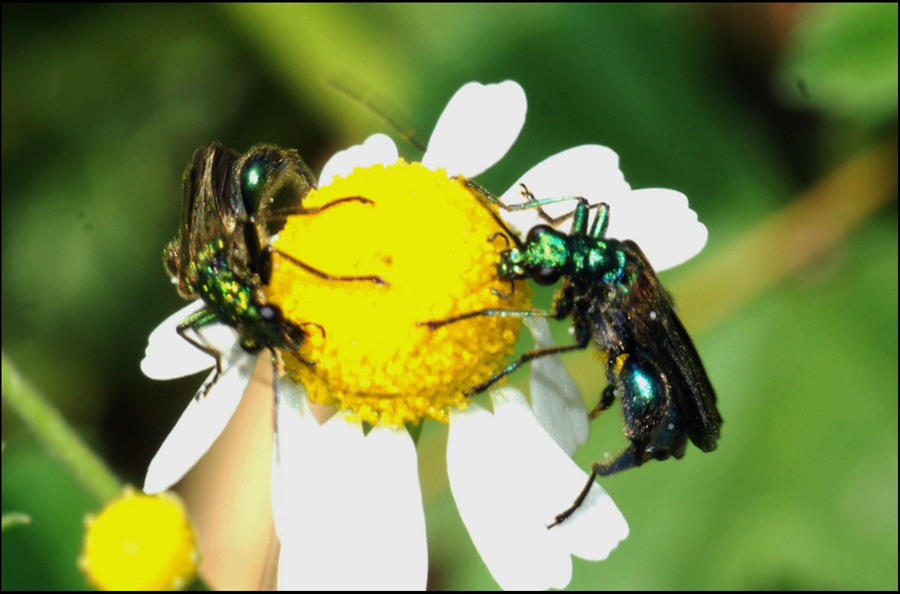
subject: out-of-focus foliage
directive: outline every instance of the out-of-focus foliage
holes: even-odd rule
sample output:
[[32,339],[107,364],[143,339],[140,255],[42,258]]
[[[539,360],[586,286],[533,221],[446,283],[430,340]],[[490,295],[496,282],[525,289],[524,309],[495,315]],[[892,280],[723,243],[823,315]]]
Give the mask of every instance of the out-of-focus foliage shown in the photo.
[[875,125],[896,121],[898,104],[898,22],[896,11],[890,7],[867,3],[813,6],[797,25],[794,41],[784,56],[782,79],[795,102],[808,102],[825,112]]
[[[241,151],[260,141],[295,147],[317,171],[332,152],[387,128],[370,110],[322,83],[326,78],[373,95],[372,103],[392,111],[424,140],[451,94],[466,81],[518,80],[528,94],[529,116],[521,138],[507,157],[479,181],[500,192],[537,161],[578,143],[603,143],[618,151],[625,176],[634,187],[666,186],[685,192],[711,233],[705,252],[661,279],[674,295],[699,287],[715,298],[717,288],[691,273],[789,204],[806,189],[865,147],[897,137],[897,6],[454,5],[45,6],[2,5],[2,348],[124,478],[140,485],[147,463],[201,380],[157,383],[140,376],[138,366],[149,330],[182,304],[161,268],[162,247],[175,232],[180,209],[182,172],[193,150],[216,139]],[[603,563],[576,562],[572,587],[588,589],[897,588],[898,251],[896,202],[892,202],[821,256],[711,325],[689,301],[677,301],[707,367],[725,420],[720,448],[709,455],[690,447],[684,460],[657,463],[602,481],[629,519],[632,535]],[[84,588],[76,568],[82,515],[95,506],[4,409],[3,511],[28,513],[33,523],[3,533],[2,588]],[[442,429],[428,426],[420,439],[432,588],[495,588],[460,522],[445,483]],[[575,456],[581,465],[624,446],[618,407],[593,423],[591,439]],[[566,358],[589,401],[605,385],[601,366],[589,353]],[[513,378],[525,387],[527,372]]]

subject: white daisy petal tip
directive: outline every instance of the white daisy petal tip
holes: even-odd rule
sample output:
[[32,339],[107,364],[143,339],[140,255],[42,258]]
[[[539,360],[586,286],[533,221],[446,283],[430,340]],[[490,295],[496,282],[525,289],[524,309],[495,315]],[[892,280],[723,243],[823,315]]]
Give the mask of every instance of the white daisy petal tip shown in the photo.
[[[215,359],[194,346],[177,333],[178,326],[190,315],[200,310],[204,305],[202,301],[197,300],[188,304],[167,318],[151,332],[145,351],[145,355],[140,364],[142,372],[149,378],[157,380],[168,380],[195,374],[210,368],[215,364]],[[215,324],[198,329],[204,341],[220,353],[229,353],[238,346],[237,336],[233,329],[223,324]]]
[[[214,359],[189,343],[177,333],[176,329],[183,320],[203,307],[203,302],[198,300],[190,303],[169,316],[150,333],[145,351],[145,355],[140,364],[142,372],[149,378],[157,380],[168,380],[194,374],[209,368],[215,363]],[[227,349],[236,341],[233,332],[222,333],[221,328],[211,327],[203,329],[204,337],[209,336],[211,340]]]
[[[610,221],[607,237],[634,240],[642,249],[655,270],[660,271],[673,267],[688,260],[701,251],[707,241],[708,231],[698,219],[697,213],[689,208],[687,196],[678,191],[659,188],[632,190],[619,167],[619,157],[612,149],[599,145],[583,145],[563,151],[544,160],[525,173],[500,199],[507,205],[521,204],[526,200],[523,195],[523,184],[535,198],[574,198],[545,205],[542,210],[551,217],[558,218],[572,212],[577,204],[576,196],[584,198],[592,205],[604,202],[610,205]],[[547,223],[540,217],[537,208],[515,211],[500,211],[502,218],[523,238],[533,226]],[[573,218],[568,217],[555,226],[563,232],[570,233]]]
[[[520,177],[514,185],[502,195],[501,200],[508,205],[523,203],[526,199],[523,195],[523,184],[537,199],[571,197],[582,197],[592,204],[603,202],[617,203],[631,191],[619,166],[619,158],[616,152],[608,147],[600,145],[580,145],[551,156],[536,165]],[[535,224],[547,224],[538,215],[537,208],[518,211],[501,211],[501,215],[522,237]],[[577,201],[573,199],[549,204],[543,207],[544,212],[555,218],[564,216],[575,209]],[[558,224],[557,228],[566,233],[571,229],[572,219],[568,218]]]
[[661,271],[683,263],[699,253],[705,245],[708,237],[708,229],[699,220],[697,213],[689,207],[688,198],[682,193],[675,190],[659,188],[649,188],[631,191],[628,200],[611,207],[608,235],[620,239],[632,239],[639,245],[656,271]]
[[[240,402],[256,361],[255,357],[244,354],[244,357],[230,358],[231,366],[221,375],[216,383],[205,396],[191,399],[186,409],[162,444],[149,465],[144,484],[144,491],[151,494],[164,491],[179,481],[209,449],[224,429]],[[207,381],[213,377],[211,373]]]
[[[603,559],[623,537],[624,519],[606,494],[595,484],[584,511],[580,509],[561,526],[546,529],[555,516],[569,506],[583,487],[588,475],[574,463],[540,426],[523,394],[514,388],[505,387],[491,392],[494,415],[475,405],[452,417],[447,448],[448,472],[451,488],[461,516],[479,553],[498,584],[505,589],[540,589],[565,587],[571,579],[572,569],[571,555],[592,559]],[[589,534],[598,530],[609,534]]]
[[607,559],[611,552],[629,535],[629,528],[624,516],[604,489],[595,482],[583,503],[567,520],[549,529],[554,536],[565,542],[565,546],[571,554],[589,561],[601,561]]
[[325,165],[319,179],[319,186],[329,185],[336,176],[346,177],[357,167],[366,167],[378,164],[393,164],[400,158],[396,145],[391,138],[383,134],[374,134],[368,138],[360,145],[355,145],[334,154]]
[[524,91],[518,83],[509,80],[499,83],[486,85],[474,82],[466,84],[455,93],[439,118],[428,144],[428,148],[422,160],[424,166],[434,170],[444,168],[450,176],[461,175],[471,178],[483,172],[496,163],[509,151],[524,125],[527,108],[527,101]]

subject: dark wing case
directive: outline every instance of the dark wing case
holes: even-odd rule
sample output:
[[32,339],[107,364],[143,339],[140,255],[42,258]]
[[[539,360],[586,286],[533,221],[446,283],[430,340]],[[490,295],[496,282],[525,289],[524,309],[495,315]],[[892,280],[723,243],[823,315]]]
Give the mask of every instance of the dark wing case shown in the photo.
[[629,266],[633,266],[634,281],[630,293],[630,302],[623,307],[628,314],[618,317],[619,323],[627,326],[617,330],[647,351],[669,380],[672,397],[681,414],[685,428],[690,439],[700,450],[707,452],[715,449],[723,421],[716,407],[716,397],[697,352],[687,332],[675,313],[672,301],[640,248],[633,241],[624,241],[623,245],[628,257]]

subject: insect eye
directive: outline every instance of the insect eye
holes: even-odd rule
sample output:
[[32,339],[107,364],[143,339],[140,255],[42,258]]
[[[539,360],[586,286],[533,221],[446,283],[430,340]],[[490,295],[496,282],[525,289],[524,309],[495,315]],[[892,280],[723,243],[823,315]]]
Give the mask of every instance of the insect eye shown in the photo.
[[531,271],[532,278],[540,285],[551,285],[556,283],[561,276],[561,271],[557,268],[547,266],[549,267],[544,267]]
[[259,308],[260,315],[265,322],[279,322],[283,319],[283,315],[279,307],[272,305],[265,305]]
[[240,173],[239,182],[241,198],[245,210],[253,216],[258,215],[264,211],[295,205],[315,186],[315,178],[295,152],[282,150],[275,147],[261,146],[250,151],[244,160]]
[[266,185],[271,172],[277,164],[273,156],[267,153],[263,153],[251,157],[246,160],[240,174],[240,189],[242,201],[247,212],[254,213],[258,210],[260,197]]
[[554,229],[546,225],[537,225],[529,230],[526,239],[526,243],[532,243],[541,241],[541,236],[549,233],[552,234]]

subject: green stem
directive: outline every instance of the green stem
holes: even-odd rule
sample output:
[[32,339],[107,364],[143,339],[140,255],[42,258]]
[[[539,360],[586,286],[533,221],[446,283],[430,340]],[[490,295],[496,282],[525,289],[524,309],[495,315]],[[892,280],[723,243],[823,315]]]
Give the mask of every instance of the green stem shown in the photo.
[[122,489],[121,483],[105,464],[81,439],[53,405],[46,400],[31,384],[24,379],[10,359],[3,352],[2,357],[2,399],[5,404],[9,405],[30,428],[49,451],[63,462],[88,491],[92,493],[100,502],[106,502],[119,494]]

